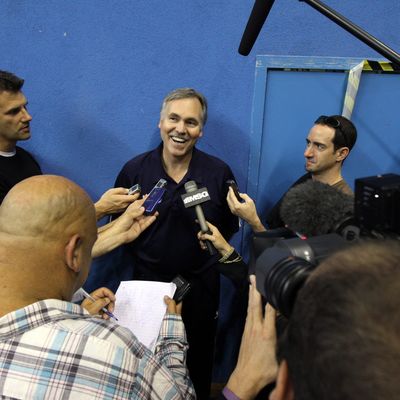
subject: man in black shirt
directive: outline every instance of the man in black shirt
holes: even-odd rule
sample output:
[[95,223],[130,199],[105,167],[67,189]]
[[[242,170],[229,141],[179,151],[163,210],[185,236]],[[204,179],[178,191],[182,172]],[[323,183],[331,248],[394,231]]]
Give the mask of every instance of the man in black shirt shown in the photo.
[[[344,117],[339,115],[331,116],[320,116],[314,123],[306,139],[306,148],[304,153],[306,174],[299,178],[289,189],[299,184],[311,179],[327,184],[338,189],[347,194],[352,195],[352,190],[344,180],[341,173],[342,165],[348,155],[356,142],[357,134],[356,128],[351,121]],[[246,194],[241,194],[242,199],[245,201],[241,203],[237,200],[232,190],[230,189],[227,197],[227,201],[232,213],[238,216],[250,224],[254,232],[262,232],[266,230],[257,213],[254,201]],[[282,200],[284,196],[273,206],[266,219],[268,228],[272,229],[284,226],[283,222],[280,215],[280,208]]]
[[207,115],[207,104],[204,96],[192,89],[176,89],[164,99],[159,124],[162,142],[158,148],[138,156],[127,162],[117,177],[115,186],[129,187],[135,184],[140,184],[143,194],[148,193],[160,178],[167,180],[166,192],[157,209],[159,214],[155,223],[126,249],[133,262],[128,268],[133,265],[132,279],[170,281],[179,273],[193,284],[183,303],[183,317],[189,340],[188,367],[199,399],[208,399],[210,387],[219,293],[219,275],[217,267],[218,256],[211,256],[200,248],[197,236],[199,225],[195,222],[196,216],[193,208],[185,208],[181,196],[185,191],[184,184],[193,179],[199,187],[207,187],[211,200],[201,204],[206,219],[219,228],[225,237],[229,239],[238,228],[238,219],[231,214],[226,202],[227,186],[226,181],[234,178],[231,170],[224,162],[195,148],[196,141],[203,135],[203,129]]
[[[30,139],[31,135],[30,130],[30,123],[32,117],[27,110],[27,100],[21,90],[24,83],[24,80],[9,72],[5,71],[0,71],[0,205],[10,189],[19,182],[29,177],[42,174],[40,166],[30,153],[16,145],[18,141]],[[124,211],[130,203],[134,201],[137,197],[128,195],[128,189],[124,188],[113,188],[104,193],[102,197],[95,203],[96,213],[98,219],[105,215]]]
[[31,176],[38,175],[42,173],[39,165],[31,154],[16,145],[19,140],[27,140],[31,137],[30,130],[30,122],[32,118],[27,109],[27,100],[21,90],[24,80],[11,73],[4,71],[0,71],[0,204],[11,188],[20,181]]

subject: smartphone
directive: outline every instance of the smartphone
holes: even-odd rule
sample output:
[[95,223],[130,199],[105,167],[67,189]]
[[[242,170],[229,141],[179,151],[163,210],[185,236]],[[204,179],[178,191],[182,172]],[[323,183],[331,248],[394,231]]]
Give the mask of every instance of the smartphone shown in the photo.
[[130,189],[129,187],[128,195],[132,195],[140,192],[141,190],[141,188],[139,184],[137,184],[133,185]]
[[189,282],[179,275],[177,275],[172,281],[173,284],[174,282],[177,288],[174,295],[173,299],[178,303],[182,301],[182,300],[186,295],[190,289],[191,286]]
[[232,188],[234,193],[236,197],[239,202],[243,202],[244,200],[240,197],[237,184],[234,180],[228,180],[225,182],[229,185],[228,186]]
[[158,204],[160,203],[163,196],[166,190],[165,187],[167,183],[167,181],[163,179],[160,179],[150,192],[148,196],[143,204],[143,207],[145,207],[145,213],[146,215],[150,215],[154,213]]

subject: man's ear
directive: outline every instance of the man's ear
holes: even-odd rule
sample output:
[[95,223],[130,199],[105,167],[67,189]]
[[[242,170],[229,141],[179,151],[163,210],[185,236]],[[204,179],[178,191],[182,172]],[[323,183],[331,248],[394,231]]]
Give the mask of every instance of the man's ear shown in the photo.
[[81,248],[82,240],[78,234],[74,234],[69,240],[66,245],[64,250],[65,254],[65,262],[68,267],[75,272],[79,272],[81,267]]
[[277,380],[276,385],[274,389],[271,393],[269,397],[270,400],[294,400],[295,398],[293,388],[290,379],[288,367],[286,360],[282,360],[279,367]]
[[347,157],[350,151],[348,147],[340,147],[336,152],[336,160],[341,162],[342,161]]

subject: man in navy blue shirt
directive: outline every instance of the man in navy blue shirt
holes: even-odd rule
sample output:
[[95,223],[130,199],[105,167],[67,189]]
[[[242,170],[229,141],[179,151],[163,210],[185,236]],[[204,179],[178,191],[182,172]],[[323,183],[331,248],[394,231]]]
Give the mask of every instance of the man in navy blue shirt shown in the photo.
[[193,208],[185,208],[181,196],[185,191],[184,184],[193,179],[199,187],[207,187],[211,200],[201,204],[206,219],[218,227],[222,234],[229,239],[238,229],[238,219],[231,214],[226,202],[227,188],[226,180],[234,179],[231,169],[222,161],[195,148],[196,141],[203,135],[203,128],[207,118],[207,102],[203,95],[192,89],[185,88],[173,91],[165,98],[162,106],[159,124],[162,142],[158,148],[138,156],[127,162],[117,177],[115,186],[129,187],[139,183],[143,194],[149,193],[152,188],[161,178],[167,180],[166,193],[157,208],[159,215],[155,223],[134,242],[125,248],[131,257],[133,268],[132,279],[171,281],[178,273],[191,282],[192,287],[183,304],[183,316],[190,346],[188,354],[188,367],[199,399],[208,399],[210,388],[217,312],[219,297],[219,285],[218,256],[211,256],[200,248],[196,233],[200,230]]

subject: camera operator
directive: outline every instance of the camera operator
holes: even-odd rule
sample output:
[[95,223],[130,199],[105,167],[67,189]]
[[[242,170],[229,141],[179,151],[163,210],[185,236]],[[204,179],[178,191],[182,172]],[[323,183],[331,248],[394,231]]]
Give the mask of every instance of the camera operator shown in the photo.
[[350,399],[354,400],[397,399],[400,388],[398,377],[400,370],[400,320],[398,311],[400,306],[400,242],[382,241],[372,241],[354,245],[331,256],[315,269],[299,292],[285,332],[279,340],[278,353],[280,362],[278,369],[274,352],[276,340],[274,328],[274,314],[268,306],[263,318],[261,296],[257,292],[253,281],[249,296],[248,315],[242,341],[238,363],[223,392],[225,399],[253,400],[261,388],[277,378],[275,388],[269,398],[273,400],[337,400]]

